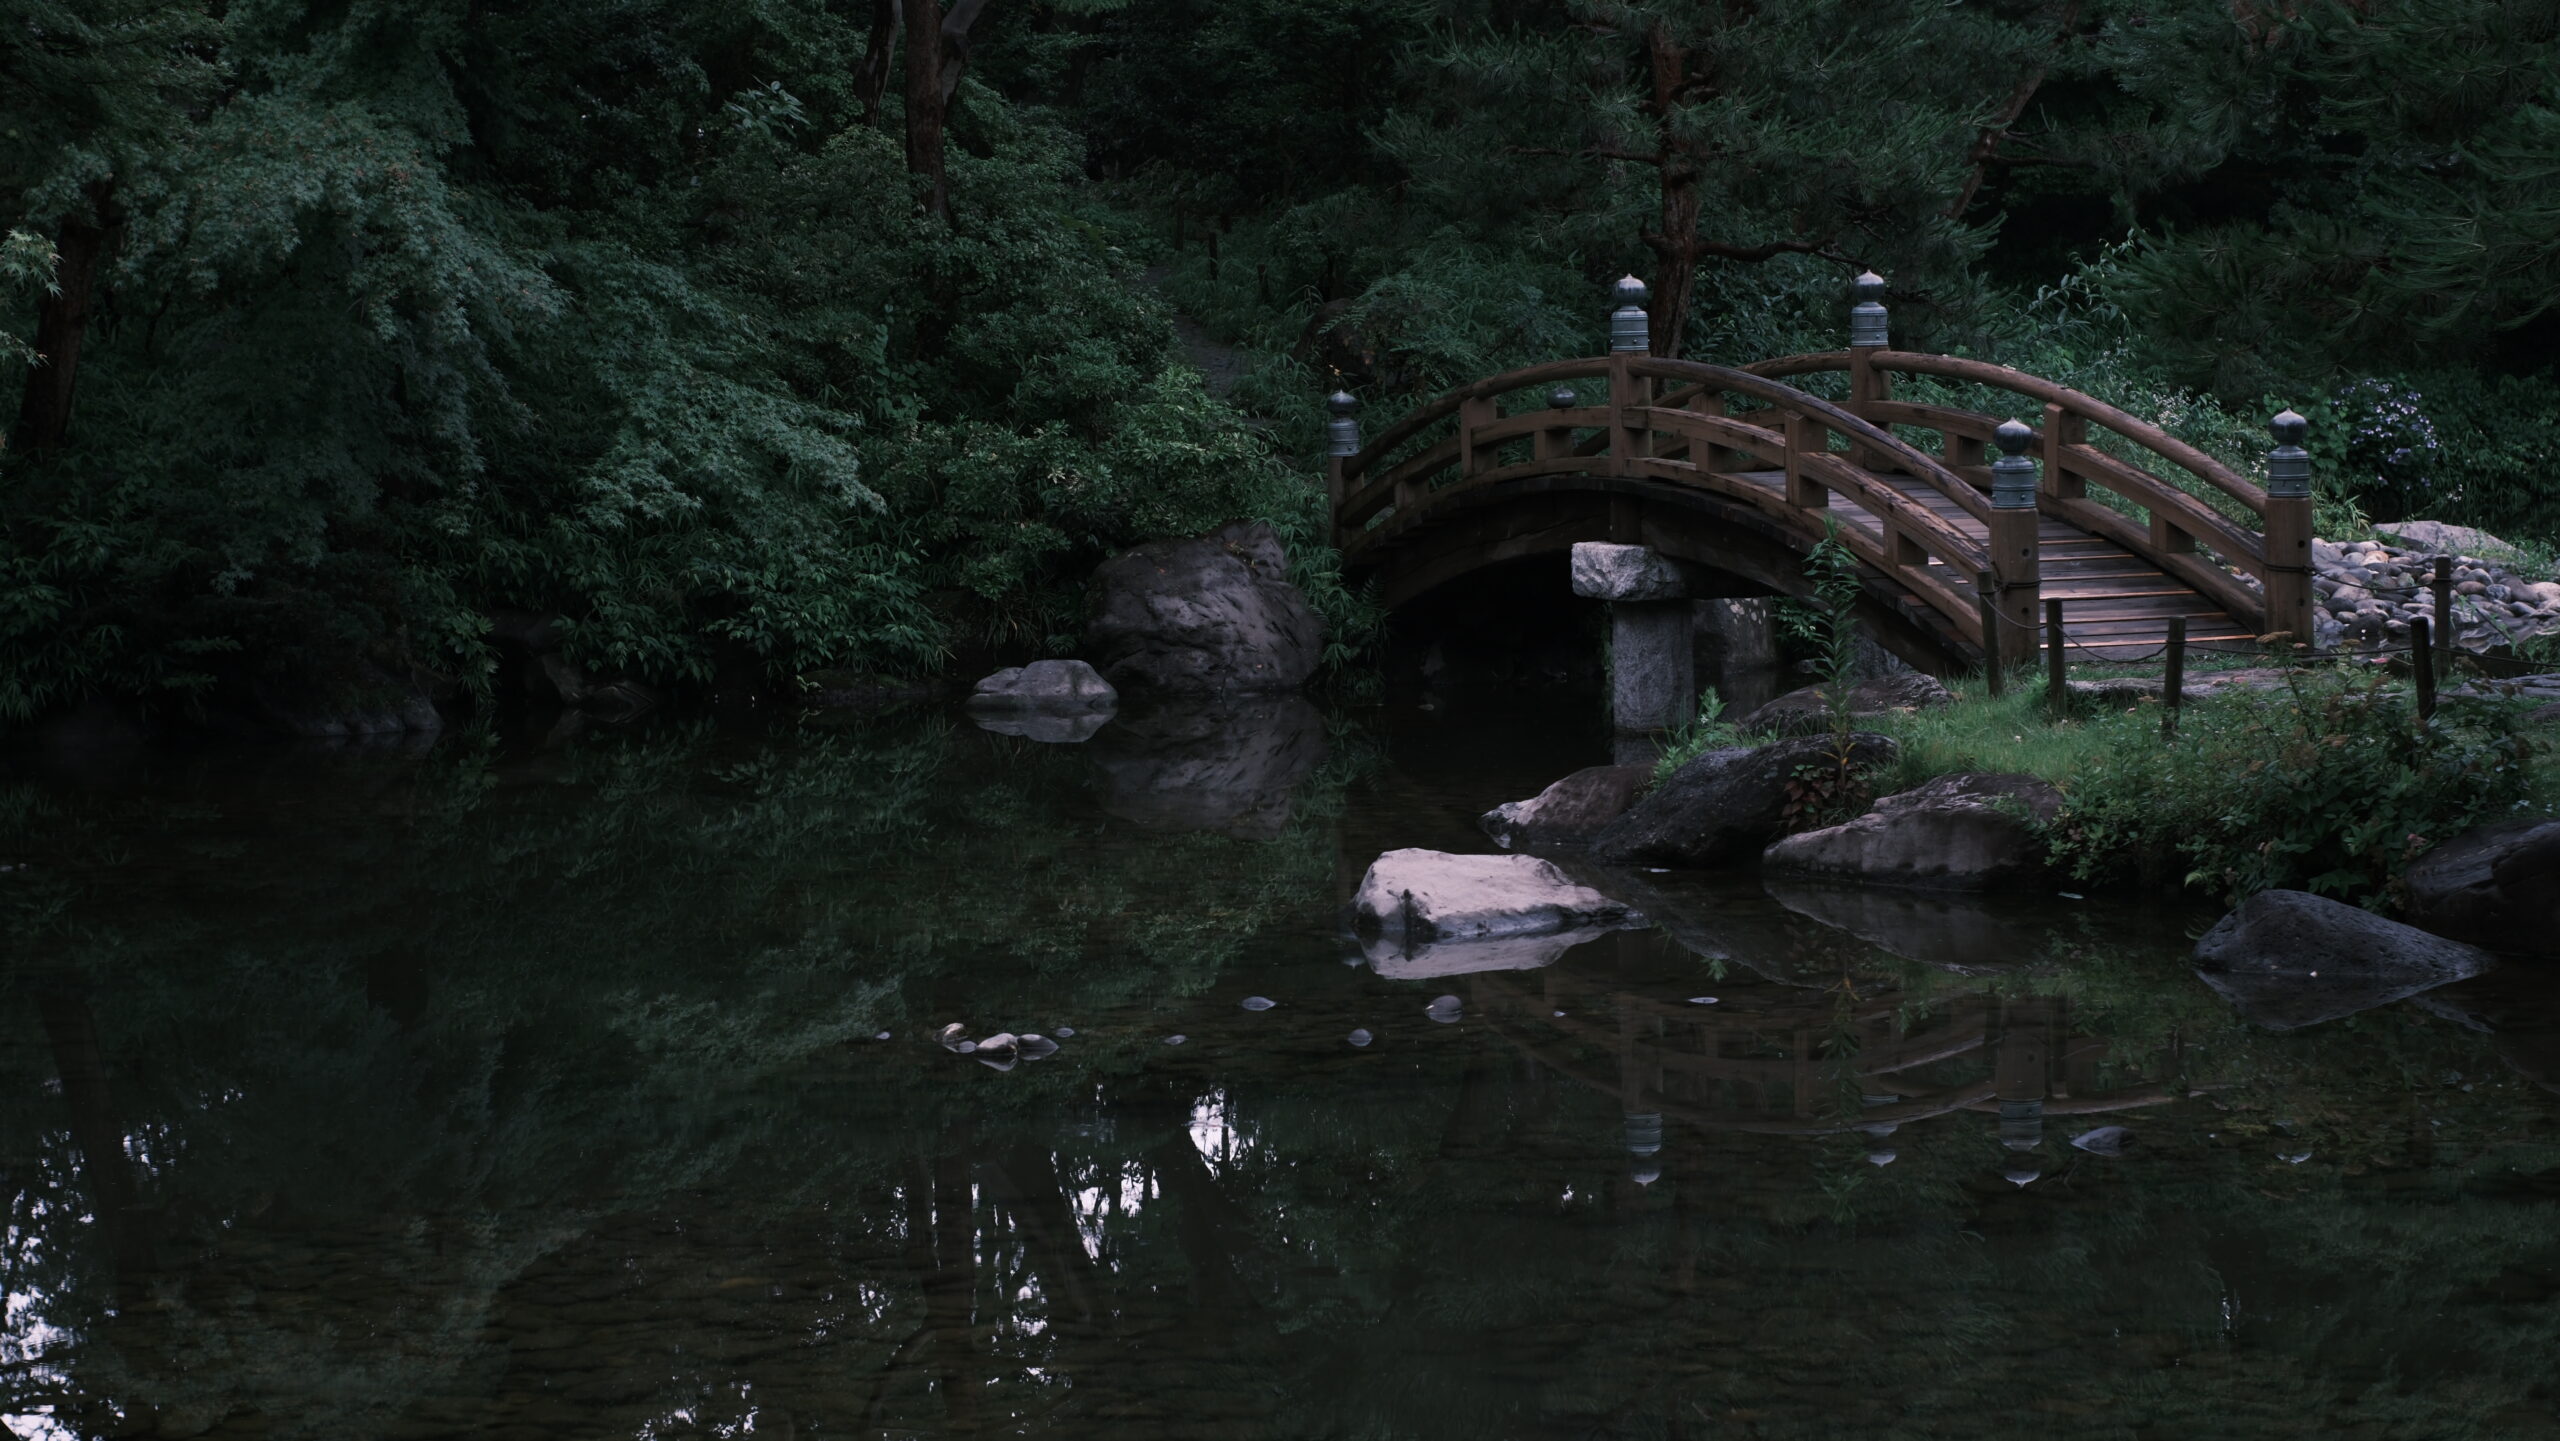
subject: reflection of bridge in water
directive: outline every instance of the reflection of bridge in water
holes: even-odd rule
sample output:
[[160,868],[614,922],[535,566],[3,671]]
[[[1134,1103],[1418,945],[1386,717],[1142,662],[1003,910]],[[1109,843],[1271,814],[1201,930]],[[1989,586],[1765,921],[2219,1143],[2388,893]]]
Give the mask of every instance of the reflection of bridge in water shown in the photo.
[[[2018,1152],[2040,1145],[2047,1120],[2114,1113],[2184,1099],[2174,1040],[2166,1057],[2123,1058],[2102,1037],[2074,1032],[2069,997],[1976,992],[1947,996],[1920,1007],[1899,991],[1809,990],[1754,985],[1724,989],[1713,1004],[1667,1001],[1612,988],[1605,981],[1560,965],[1537,972],[1471,976],[1471,1006],[1500,1036],[1541,1067],[1619,1098],[1638,1181],[1657,1177],[1665,1123],[1707,1131],[1809,1136],[1858,1132],[1881,1138],[1900,1126],[1965,1111],[1995,1115],[2001,1143]],[[2138,1070],[2166,1071],[2163,1079],[2141,1079]]]

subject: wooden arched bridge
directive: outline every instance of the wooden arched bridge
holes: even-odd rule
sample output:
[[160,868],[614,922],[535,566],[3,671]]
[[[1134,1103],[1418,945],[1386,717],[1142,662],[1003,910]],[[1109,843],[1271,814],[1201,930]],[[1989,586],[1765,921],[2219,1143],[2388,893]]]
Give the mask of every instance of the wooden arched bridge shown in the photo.
[[[1548,363],[1486,378],[1438,397],[1361,444],[1348,395],[1336,395],[1329,476],[1337,545],[1352,578],[1373,580],[1390,608],[1479,567],[1599,540],[1641,545],[1738,584],[1730,593],[1807,593],[1802,557],[1830,532],[1861,562],[1862,612],[1884,643],[1921,667],[1939,672],[2028,658],[2042,642],[2046,600],[2064,600],[2067,641],[2098,656],[2131,657],[2160,647],[2174,618],[2193,642],[2230,649],[2277,633],[2311,640],[2311,504],[2299,416],[2280,415],[2265,487],[2148,422],[2068,387],[1982,360],[1889,349],[1880,278],[1860,276],[1849,348],[1732,367],[1647,356],[1641,282],[1621,280],[1610,355]],[[1988,387],[2037,422],[1893,394],[1902,376],[1945,396]],[[1846,398],[1829,400],[1789,381],[1845,371]]]

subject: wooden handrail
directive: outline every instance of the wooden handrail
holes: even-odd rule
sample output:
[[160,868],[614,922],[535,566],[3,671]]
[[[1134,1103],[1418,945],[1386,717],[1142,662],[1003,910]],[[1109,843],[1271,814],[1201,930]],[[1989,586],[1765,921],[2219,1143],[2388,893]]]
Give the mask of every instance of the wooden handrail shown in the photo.
[[[1914,352],[1877,350],[1866,359],[1873,369],[1928,375],[1989,385],[2051,404],[2100,425],[2174,463],[2234,499],[2253,514],[2264,518],[2267,501],[2265,490],[2192,445],[2097,398],[2013,368],[1979,360]],[[1784,357],[1745,367],[1753,372],[1773,378],[1850,369],[1852,352],[1844,350]]]

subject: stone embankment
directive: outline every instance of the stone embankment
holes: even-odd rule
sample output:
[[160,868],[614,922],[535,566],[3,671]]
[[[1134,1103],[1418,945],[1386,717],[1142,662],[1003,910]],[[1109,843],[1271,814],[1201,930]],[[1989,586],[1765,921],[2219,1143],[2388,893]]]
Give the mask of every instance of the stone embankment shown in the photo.
[[2560,630],[2560,583],[2525,579],[2500,561],[2516,558],[2516,552],[2494,537],[2457,527],[2417,523],[2397,530],[2403,544],[2370,541],[2341,543],[2314,541],[2317,640],[2321,647],[2388,647],[2407,643],[2412,619],[2434,619],[2434,560],[2441,555],[2452,558],[2452,608],[2459,646],[2477,651]]

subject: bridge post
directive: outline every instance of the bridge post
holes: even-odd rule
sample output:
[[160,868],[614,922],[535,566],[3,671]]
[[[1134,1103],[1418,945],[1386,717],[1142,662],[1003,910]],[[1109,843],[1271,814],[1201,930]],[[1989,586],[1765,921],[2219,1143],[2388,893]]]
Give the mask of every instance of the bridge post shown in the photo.
[[1328,425],[1327,482],[1331,508],[1338,513],[1347,492],[1346,464],[1362,447],[1359,425],[1355,415],[1359,402],[1345,390],[1337,390],[1327,401],[1332,418]]
[[1634,474],[1633,459],[1649,453],[1650,427],[1638,413],[1652,401],[1650,381],[1632,375],[1629,360],[1649,352],[1649,319],[1642,305],[1649,293],[1643,281],[1630,274],[1622,277],[1612,288],[1617,304],[1610,316],[1609,382],[1612,414],[1609,475],[1624,476]]
[[[1849,357],[1850,395],[1847,410],[1863,419],[1874,420],[1870,406],[1890,399],[1890,376],[1872,365],[1872,356],[1889,345],[1889,314],[1883,302],[1887,282],[1872,270],[1861,273],[1851,284],[1855,301],[1849,314]],[[1885,456],[1863,443],[1852,446],[1852,463],[1866,469],[1885,470],[1895,468]]]
[[2278,443],[2269,453],[2266,511],[2264,521],[2266,632],[2286,632],[2295,644],[2313,643],[2313,513],[2310,456],[2301,444],[2309,428],[2306,418],[2288,408],[2270,420],[2270,432]]
[[2011,418],[1995,430],[1995,442],[2003,454],[1992,463],[1992,503],[1987,548],[1994,584],[1994,606],[1998,617],[1997,657],[1986,656],[1986,661],[2007,668],[2033,661],[2041,618],[2039,539],[2040,516],[2037,506],[2037,466],[2026,454],[2037,438],[2031,428]]
[[1611,633],[1609,664],[1613,728],[1622,734],[1660,732],[1688,721],[1695,708],[1693,620],[1685,580],[1674,564],[1648,547],[1582,541],[1571,548],[1571,573],[1575,594],[1609,602]]

